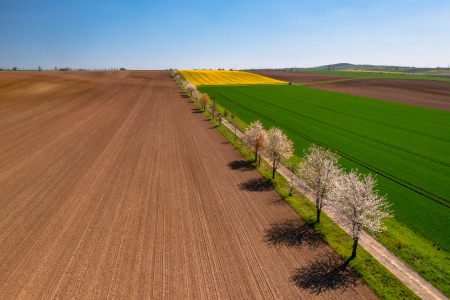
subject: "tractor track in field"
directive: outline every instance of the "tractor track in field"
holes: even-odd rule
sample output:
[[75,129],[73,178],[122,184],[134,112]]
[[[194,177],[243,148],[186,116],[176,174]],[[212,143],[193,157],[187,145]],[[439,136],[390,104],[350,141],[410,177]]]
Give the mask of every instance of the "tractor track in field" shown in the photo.
[[[216,93],[228,101],[249,111],[256,115],[272,122],[280,127],[306,139],[316,144],[330,149],[334,151],[343,157],[361,166],[366,168],[371,171],[392,181],[439,204],[445,207],[450,208],[450,200],[443,198],[417,186],[401,179],[380,169],[343,152],[335,148],[325,144],[299,131],[280,122],[265,115],[239,103],[223,95],[224,94]],[[253,98],[259,101],[263,101],[256,98]],[[270,105],[277,106],[272,104]]]
[[[245,96],[252,99],[269,105],[302,117],[337,129],[360,137],[392,148],[427,160],[440,164],[447,167],[450,167],[450,163],[445,161],[434,158],[402,147],[389,143],[383,141],[342,127],[333,124],[322,120],[317,118],[312,117],[306,114],[303,114],[297,111],[291,110],[282,106],[274,104],[240,92],[234,90],[234,92]],[[443,140],[449,141],[446,139],[440,139]],[[281,98],[287,98],[286,96]],[[224,96],[221,94],[222,98]],[[230,98],[225,98],[228,100]]]

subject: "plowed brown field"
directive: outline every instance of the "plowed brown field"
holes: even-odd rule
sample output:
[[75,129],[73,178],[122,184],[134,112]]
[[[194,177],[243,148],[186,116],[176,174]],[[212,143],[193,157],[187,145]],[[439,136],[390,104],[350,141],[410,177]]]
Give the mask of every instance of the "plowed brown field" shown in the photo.
[[261,188],[259,172],[247,167],[241,156],[183,94],[167,71],[121,71],[112,72],[1,72],[0,80],[0,299],[73,299],[298,299],[376,299],[374,295],[337,256],[271,188]]
[[308,72],[286,71],[253,71],[249,72],[257,74],[278,80],[295,83],[305,83],[320,82],[338,80],[342,80],[351,78],[353,77],[346,77],[329,75],[317,73]]
[[364,97],[394,102],[435,109],[450,111],[450,83],[430,80],[394,79],[375,78],[373,79],[360,79],[344,81],[324,83],[314,84],[308,85],[308,87],[342,93]]

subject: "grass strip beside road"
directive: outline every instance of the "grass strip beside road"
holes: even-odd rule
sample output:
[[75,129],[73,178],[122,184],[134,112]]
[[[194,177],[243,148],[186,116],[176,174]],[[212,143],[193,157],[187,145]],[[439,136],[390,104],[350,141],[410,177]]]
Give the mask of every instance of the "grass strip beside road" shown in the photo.
[[[236,142],[234,133],[224,126],[219,126],[219,122],[211,117],[209,113],[205,111],[203,113],[210,121],[222,134],[244,157],[248,161],[258,170],[265,179],[269,181],[282,198],[304,219],[305,219],[314,230],[319,233],[322,237],[338,254],[345,262],[349,259],[351,255],[353,240],[337,225],[324,213],[321,214],[321,223],[315,223],[316,210],[313,203],[299,192],[295,190],[292,196],[289,196],[289,186],[287,181],[277,172],[274,180],[270,180],[271,176],[271,167],[266,161],[262,160],[260,166],[255,163],[253,154],[251,150],[245,147],[241,148],[239,138]],[[349,262],[349,266],[353,268],[366,284],[382,299],[420,299],[397,278],[384,267],[366,251],[362,247],[358,246],[358,256]],[[197,107],[201,110],[201,106],[190,97]],[[180,87],[184,90],[182,86],[178,83]],[[216,104],[219,109],[221,108]]]
[[307,85],[323,83],[327,83],[336,82],[352,80],[362,79],[366,79],[364,78],[357,77],[353,78],[349,78],[337,80],[326,81],[316,82],[301,83],[295,84],[300,86],[304,85]]

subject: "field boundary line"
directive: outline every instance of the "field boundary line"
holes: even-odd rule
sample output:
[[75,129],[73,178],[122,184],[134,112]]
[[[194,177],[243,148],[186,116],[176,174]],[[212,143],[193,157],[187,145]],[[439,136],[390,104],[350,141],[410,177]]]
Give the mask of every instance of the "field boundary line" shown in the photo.
[[[359,243],[359,245],[372,255],[382,265],[401,281],[418,296],[423,299],[430,300],[436,299],[449,300],[450,298],[446,297],[446,295],[434,286],[418,273],[389,250],[374,238],[364,231],[361,236]],[[350,231],[348,227],[343,226],[342,222],[338,222],[336,212],[332,207],[328,206],[321,210],[329,217],[342,229],[347,233]],[[292,177],[292,172],[282,165],[276,171],[289,182]],[[312,198],[310,193],[301,188],[297,183],[293,186],[309,199]],[[234,133],[234,126],[230,124],[224,117],[221,123]],[[242,139],[244,135],[241,131],[237,130],[236,133],[239,138]],[[264,155],[259,155],[265,160],[270,163],[270,159]],[[207,106],[208,110],[211,112],[210,107]]]
[[303,85],[316,84],[327,83],[336,82],[352,80],[362,79],[366,79],[365,78],[361,78],[357,77],[355,78],[351,78],[335,80],[327,81],[317,82],[301,83],[297,83],[295,84],[301,86]]

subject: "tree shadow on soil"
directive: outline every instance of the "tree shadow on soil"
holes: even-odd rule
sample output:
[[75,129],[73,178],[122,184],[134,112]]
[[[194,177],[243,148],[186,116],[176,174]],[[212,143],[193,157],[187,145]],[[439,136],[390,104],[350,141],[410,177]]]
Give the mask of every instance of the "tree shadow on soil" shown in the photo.
[[344,262],[335,256],[336,255],[322,255],[321,259],[314,261],[310,265],[297,269],[291,279],[294,284],[300,288],[308,290],[315,294],[320,294],[320,293],[332,290],[340,290],[343,292],[347,289],[354,289],[359,283],[359,277],[348,265],[351,259]]
[[287,221],[271,224],[269,229],[267,229],[264,238],[265,242],[271,245],[278,246],[298,247],[305,245],[312,248],[322,247],[326,245],[325,241],[323,240],[321,236],[314,231],[306,222],[299,220],[287,220]]
[[193,108],[191,109],[192,113],[202,113],[202,111],[197,108]]
[[254,170],[255,169],[254,167],[249,161],[245,160],[236,160],[229,163],[228,164],[231,170],[248,171]]
[[278,205],[282,205],[286,204],[286,202],[285,197],[279,197],[275,199],[272,202],[272,204]]
[[273,188],[270,182],[262,178],[257,178],[259,179],[252,179],[247,181],[240,184],[239,183],[239,188],[242,190],[250,191],[255,192],[259,192],[272,190]]

